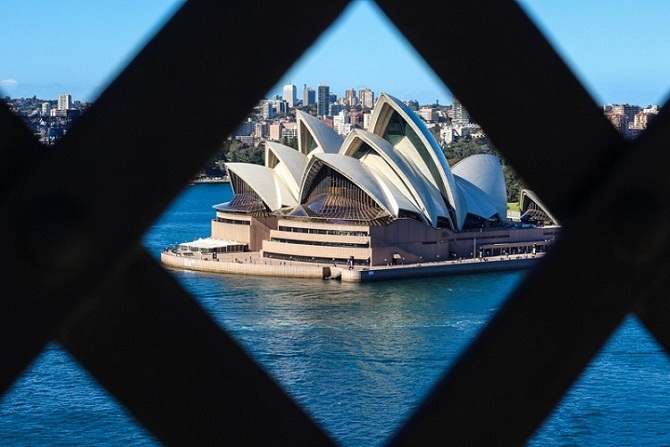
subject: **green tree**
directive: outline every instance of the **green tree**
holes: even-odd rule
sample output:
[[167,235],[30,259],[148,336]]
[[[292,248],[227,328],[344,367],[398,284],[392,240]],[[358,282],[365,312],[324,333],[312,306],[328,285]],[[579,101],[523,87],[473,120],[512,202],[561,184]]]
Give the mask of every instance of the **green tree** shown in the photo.
[[291,147],[295,149],[298,149],[298,144],[297,137],[284,137],[282,141],[282,144]]
[[524,184],[519,176],[512,166],[504,163],[503,166],[503,171],[505,179],[506,188],[507,194],[507,203],[518,203],[520,199],[520,194],[521,190],[525,188]]
[[429,129],[431,133],[438,142],[440,141],[440,133],[441,127],[438,125],[436,125],[429,128]]
[[228,149],[230,143],[229,139],[223,142],[216,153],[200,171],[197,177],[221,177],[226,175],[225,165],[226,157],[226,153]]
[[464,137],[445,145],[447,146],[442,149],[451,166],[455,164],[459,161],[472,155],[481,154],[497,154],[495,150],[490,143],[487,138],[474,138]]
[[264,152],[264,144],[260,144],[257,146],[252,146],[242,143],[238,140],[234,140],[231,144],[226,155],[227,162],[233,162],[257,164],[263,164]]

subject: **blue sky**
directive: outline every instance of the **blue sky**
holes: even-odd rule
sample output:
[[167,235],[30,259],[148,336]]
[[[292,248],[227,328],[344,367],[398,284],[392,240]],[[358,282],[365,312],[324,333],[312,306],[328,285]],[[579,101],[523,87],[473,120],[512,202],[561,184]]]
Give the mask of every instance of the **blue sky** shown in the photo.
[[[54,100],[59,93],[69,92],[76,99],[93,100],[104,87],[179,4],[182,0],[117,0],[104,2],[85,0],[2,0],[0,7],[0,93],[11,97],[34,96]],[[638,3],[621,0],[567,0],[563,1],[519,0],[520,4],[533,18],[591,93],[598,104],[627,102],[642,105],[664,102],[670,89],[670,2],[663,0],[648,0]],[[342,16],[276,85],[267,95],[280,94],[285,83],[294,83],[301,93],[303,83],[314,88],[320,83],[328,84],[333,92],[341,96],[347,88],[370,88],[378,93],[384,91],[402,99],[415,99],[422,103],[451,104],[451,96],[448,90],[370,1],[355,0]]]

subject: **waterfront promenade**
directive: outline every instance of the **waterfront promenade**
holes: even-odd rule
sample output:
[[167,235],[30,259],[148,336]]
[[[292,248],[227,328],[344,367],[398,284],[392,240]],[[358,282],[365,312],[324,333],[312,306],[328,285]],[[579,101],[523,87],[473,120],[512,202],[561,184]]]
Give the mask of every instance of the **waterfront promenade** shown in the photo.
[[346,282],[365,282],[452,275],[516,270],[530,268],[542,257],[543,253],[499,256],[430,262],[415,264],[364,267],[356,266],[351,269],[342,264],[317,264],[262,258],[259,252],[218,253],[214,258],[212,254],[191,253],[187,254],[168,249],[161,252],[161,262],[167,267],[177,269],[229,274],[282,277],[324,279],[336,279]]

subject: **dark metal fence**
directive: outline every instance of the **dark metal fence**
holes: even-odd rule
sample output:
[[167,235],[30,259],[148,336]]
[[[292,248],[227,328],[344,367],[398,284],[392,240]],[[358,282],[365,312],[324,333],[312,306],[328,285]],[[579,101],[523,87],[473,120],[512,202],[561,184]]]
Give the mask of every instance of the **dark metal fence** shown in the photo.
[[[2,257],[0,313],[0,391],[5,392],[49,341],[57,341],[162,442],[169,445],[233,444],[256,445],[330,445],[332,441],[139,245],[142,234],[264,94],[347,5],[347,1],[311,2],[288,0],[284,2],[188,1],[51,151],[45,151],[16,116],[0,106],[0,186],[2,247],[13,256]],[[521,9],[513,0],[400,2],[378,0],[378,4],[483,127],[494,143],[565,227],[561,240],[522,284],[417,411],[388,442],[393,445],[463,444],[510,445],[527,441],[628,313],[635,313],[666,350],[670,347],[670,301],[667,297],[670,183],[664,178],[670,167],[670,119],[667,105],[635,143],[626,142],[605,119],[601,111]],[[249,24],[260,30],[289,22],[302,24],[283,36],[280,45],[265,43],[248,52]],[[179,114],[170,106],[175,95],[180,97]],[[222,96],[237,107],[219,108]],[[607,256],[587,247],[607,247]],[[551,119],[579,114],[576,120]],[[199,116],[199,120],[183,120],[181,116]]]

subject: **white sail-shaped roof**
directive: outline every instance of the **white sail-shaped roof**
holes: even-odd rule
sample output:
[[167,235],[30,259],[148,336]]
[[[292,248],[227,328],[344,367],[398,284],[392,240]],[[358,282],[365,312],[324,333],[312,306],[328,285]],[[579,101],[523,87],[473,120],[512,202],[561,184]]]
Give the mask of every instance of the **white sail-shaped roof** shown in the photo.
[[293,196],[297,199],[300,189],[300,184],[304,170],[307,164],[307,156],[295,149],[272,141],[267,141],[265,145],[265,161],[266,167],[273,169],[283,180],[291,191]]
[[456,176],[456,183],[463,197],[468,213],[485,219],[490,219],[499,214],[499,210],[489,201],[487,195],[479,188],[465,179]]
[[[317,160],[330,167],[341,174],[355,184],[378,203],[388,214],[393,214],[393,207],[389,201],[387,201],[383,190],[380,186],[372,173],[360,163],[357,159],[349,157],[343,157],[336,154],[315,154],[313,159],[309,163],[307,170],[318,169],[317,164]],[[303,184],[300,196],[302,202],[307,196],[309,185]],[[313,175],[306,175],[306,177],[313,177]]]
[[523,213],[533,206],[538,207],[547,217],[553,225],[560,225],[559,221],[555,217],[539,198],[533,190],[523,189],[520,194],[521,215]]
[[[392,137],[397,140],[391,142],[403,157],[411,161],[418,169],[441,193],[451,206],[456,220],[453,225],[457,230],[462,228],[467,214],[463,198],[457,187],[448,163],[437,142],[425,125],[415,113],[399,100],[382,92],[373,111],[369,128],[373,133],[381,136]],[[396,112],[402,123],[391,123]],[[390,129],[390,127],[399,124],[403,129]]]
[[[352,157],[356,156],[360,158],[361,162],[373,170],[381,173],[393,183],[396,187],[420,212],[430,225],[437,226],[437,216],[449,217],[449,210],[436,187],[423,176],[412,163],[407,160],[387,141],[375,134],[365,131],[356,129],[349,134],[342,147],[340,154],[344,156]],[[360,149],[363,143],[367,144],[374,153],[359,154]]]
[[[306,178],[314,178],[317,174],[311,170],[319,170],[323,165],[328,166],[356,185],[370,197],[385,211],[392,216],[397,217],[400,209],[408,210],[418,215],[422,213],[390,180],[380,173],[371,170],[354,157],[346,157],[336,154],[315,154],[307,168]],[[311,184],[304,183],[300,195],[302,203],[307,197]]]
[[296,114],[298,142],[299,151],[308,156],[311,153],[337,153],[342,145],[343,139],[334,129],[315,117],[302,111],[296,110]]
[[245,163],[227,163],[226,166],[228,170],[236,175],[250,187],[255,191],[272,212],[284,206],[296,206],[298,202],[295,197],[279,175],[274,170],[264,166]]
[[382,173],[371,169],[371,172],[378,182],[392,208],[392,215],[395,217],[399,217],[404,210],[412,213],[425,222],[423,223],[429,223],[421,209],[417,205],[410,197],[400,190],[399,185],[397,181],[397,177],[393,178],[389,178]]
[[406,217],[419,220],[434,227],[448,226],[458,232],[471,223],[466,216],[505,220],[507,209],[504,175],[499,160],[492,155],[478,155],[466,158],[451,169],[438,143],[417,114],[396,98],[382,93],[373,110],[369,131],[355,129],[344,139],[324,122],[309,114],[297,110],[298,151],[273,141],[266,142],[265,166],[231,163],[227,166],[240,188],[233,201],[237,212],[252,212],[265,206],[274,212],[288,206],[293,208],[280,213],[287,216],[327,218],[380,223],[380,219]]
[[[463,159],[451,169],[458,182],[458,177],[463,178],[481,190],[484,194],[480,199],[489,203],[494,206],[501,220],[505,220],[507,212],[507,198],[504,174],[499,159],[493,155],[483,154],[478,154]],[[468,205],[468,212],[470,212],[470,205]]]

